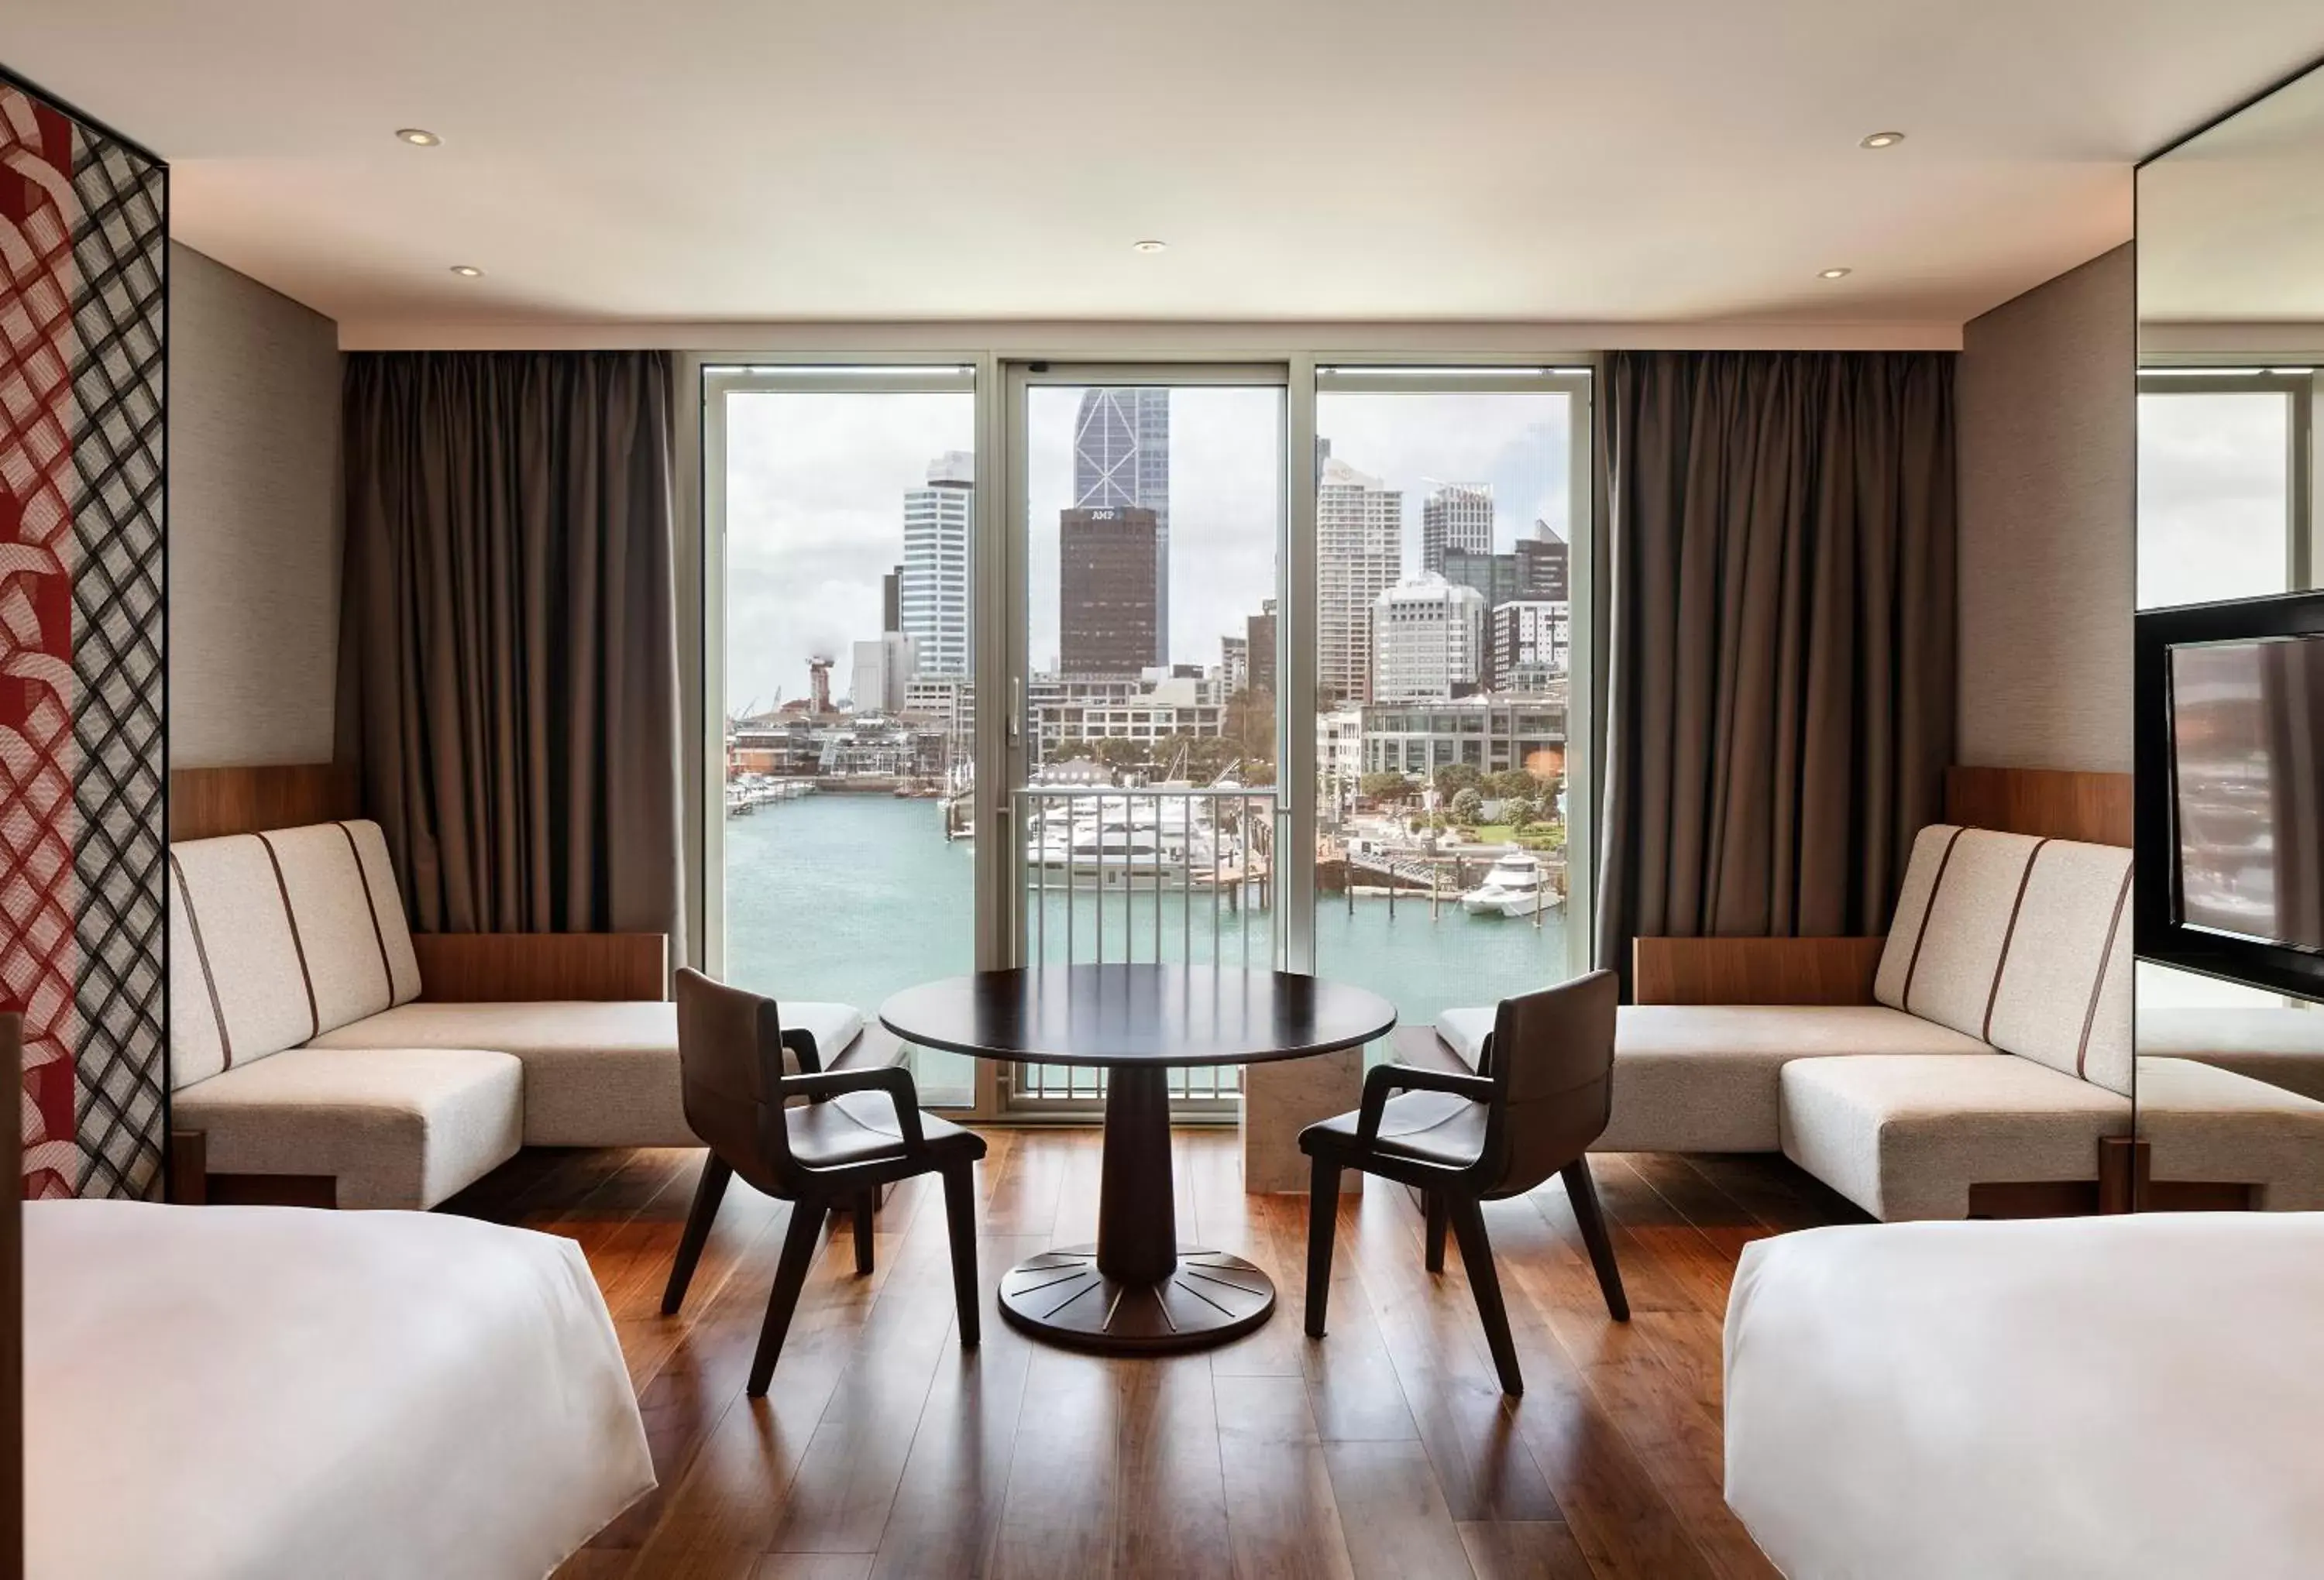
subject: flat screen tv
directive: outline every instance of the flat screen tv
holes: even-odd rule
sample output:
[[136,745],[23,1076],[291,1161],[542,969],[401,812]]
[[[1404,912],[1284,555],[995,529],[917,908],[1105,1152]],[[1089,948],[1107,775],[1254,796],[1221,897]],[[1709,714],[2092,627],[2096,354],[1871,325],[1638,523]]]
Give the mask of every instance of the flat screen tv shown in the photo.
[[2137,866],[2133,941],[2141,959],[2305,997],[2324,998],[2324,594],[2310,593],[2149,611],[2137,616]]

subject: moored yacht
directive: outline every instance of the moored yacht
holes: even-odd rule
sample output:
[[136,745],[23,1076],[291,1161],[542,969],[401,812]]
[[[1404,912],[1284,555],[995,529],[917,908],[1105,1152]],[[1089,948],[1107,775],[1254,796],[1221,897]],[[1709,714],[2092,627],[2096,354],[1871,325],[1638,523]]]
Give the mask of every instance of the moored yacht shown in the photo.
[[1462,908],[1470,914],[1527,917],[1559,905],[1563,899],[1545,880],[1542,862],[1536,855],[1519,850],[1502,855],[1489,868],[1481,885],[1462,895]]

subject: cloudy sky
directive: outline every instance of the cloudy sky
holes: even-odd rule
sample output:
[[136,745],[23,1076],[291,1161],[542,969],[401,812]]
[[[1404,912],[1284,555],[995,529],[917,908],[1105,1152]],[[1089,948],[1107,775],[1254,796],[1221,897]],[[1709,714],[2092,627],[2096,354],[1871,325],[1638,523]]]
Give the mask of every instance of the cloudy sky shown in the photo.
[[[901,558],[901,499],[943,451],[973,447],[973,397],[825,392],[732,395],[728,413],[728,700],[733,709],[805,694],[810,656],[834,657],[835,695],[850,685],[852,643],[879,633],[881,576]],[[1217,664],[1222,635],[1235,634],[1274,591],[1283,493],[1284,398],[1280,389],[1213,387],[1172,391],[1171,652],[1175,662]],[[1324,392],[1318,400],[1318,426],[1338,457],[1405,491],[1406,569],[1417,570],[1420,506],[1433,481],[1491,483],[1497,501],[1497,547],[1507,548],[1539,518],[1566,531],[1569,399],[1561,393],[1512,391],[1413,394]],[[1071,435],[1081,390],[1040,385],[1028,397],[1030,653],[1037,668],[1051,666],[1057,631],[1057,512],[1071,504]]]
[[2138,600],[2143,607],[2259,595],[2285,591],[2289,401],[2282,394],[2255,393],[2144,394],[2139,398]]

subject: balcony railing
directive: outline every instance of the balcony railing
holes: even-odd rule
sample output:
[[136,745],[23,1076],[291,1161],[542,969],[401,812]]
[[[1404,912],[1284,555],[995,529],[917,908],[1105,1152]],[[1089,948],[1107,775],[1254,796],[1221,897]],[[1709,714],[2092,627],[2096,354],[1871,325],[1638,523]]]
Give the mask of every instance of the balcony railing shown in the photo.
[[[1273,788],[1052,787],[1021,789],[1013,795],[1011,826],[1019,841],[1024,958],[1029,965],[1147,962],[1268,969],[1280,958],[1277,856],[1283,810]],[[1102,1071],[1074,1066],[1021,1066],[1014,1069],[1010,1101],[1052,1111],[1096,1102],[1104,1093]],[[1173,1070],[1170,1092],[1185,1112],[1231,1112],[1241,1089],[1239,1066]]]

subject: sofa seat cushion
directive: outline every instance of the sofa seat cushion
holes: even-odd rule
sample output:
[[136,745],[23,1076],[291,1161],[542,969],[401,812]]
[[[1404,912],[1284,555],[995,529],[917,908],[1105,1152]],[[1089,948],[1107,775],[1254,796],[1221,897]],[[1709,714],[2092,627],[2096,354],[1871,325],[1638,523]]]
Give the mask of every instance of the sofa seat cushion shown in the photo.
[[1787,1156],[1883,1221],[1967,1217],[1971,1184],[2082,1180],[2097,1178],[2098,1139],[2131,1133],[2131,1101],[2107,1089],[2013,1054],[1979,1054],[1796,1059],[1780,1070],[1781,1148]]
[[[422,1000],[399,1006],[327,1033],[310,1047],[484,1047],[509,1052],[523,1062],[523,1143],[538,1146],[699,1146],[685,1118],[678,1061],[676,1008],[671,1001],[571,1001],[517,1003],[438,1003]],[[785,1027],[814,1033],[820,1058],[829,1066],[861,1036],[862,1015],[844,1005],[785,1002],[780,1008]]]
[[2151,1146],[2151,1178],[2163,1181],[2181,1180],[2244,1183],[2257,1187],[2256,1206],[2266,1210],[2316,1210],[2324,1208],[2324,1103],[2210,1064],[2178,1058],[2142,1057],[2137,1061],[2138,1133]]
[[521,1143],[524,1072],[517,1059],[503,1052],[451,1047],[353,1049],[293,1049],[180,1089],[173,1099],[172,1125],[206,1133],[207,1168],[217,1173],[335,1176],[339,1208],[426,1209],[442,1201],[515,1154]]
[[[1594,1151],[1772,1152],[1780,1145],[1777,1077],[1783,1066],[1793,1059],[1844,1054],[1988,1054],[1988,1045],[1944,1026],[1881,1006],[1733,1006],[1650,1005],[1621,1006],[1618,1014],[1612,1116]],[[1448,1010],[1436,1023],[1439,1036],[1472,1069],[1496,1012],[1489,1008]]]
[[2138,1012],[2137,1038],[2140,1055],[2192,1060],[2227,1070],[2324,1102],[2324,1012],[2274,1006],[2182,1008],[2143,1007]]

